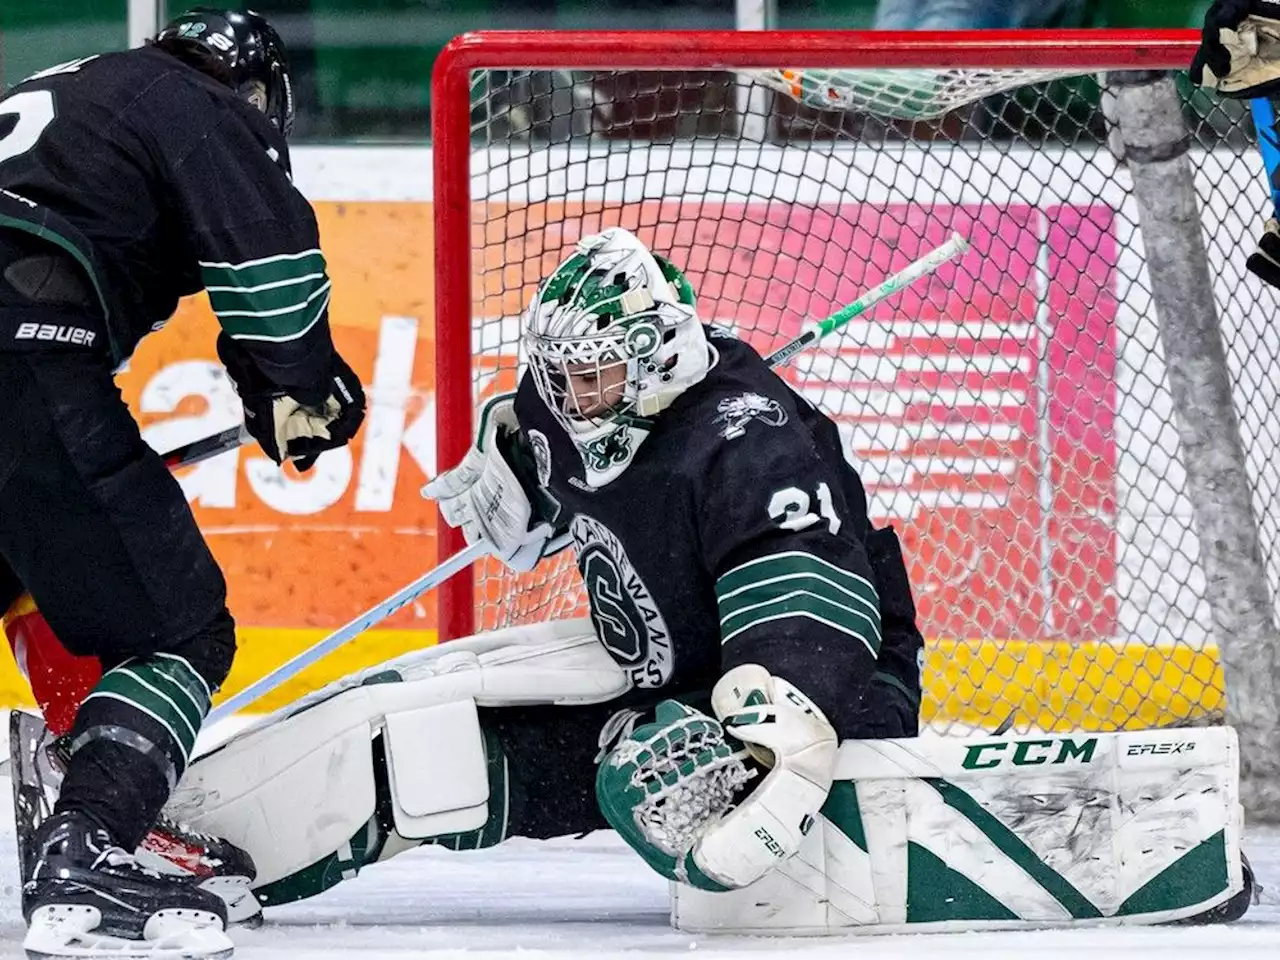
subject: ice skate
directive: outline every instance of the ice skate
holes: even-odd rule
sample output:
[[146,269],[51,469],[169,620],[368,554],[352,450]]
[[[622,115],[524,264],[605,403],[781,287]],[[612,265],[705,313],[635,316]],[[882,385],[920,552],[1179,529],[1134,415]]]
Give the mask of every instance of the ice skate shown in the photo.
[[1263,888],[1257,882],[1256,877],[1247,857],[1242,852],[1241,857],[1244,884],[1242,890],[1224,902],[1182,922],[1186,925],[1200,925],[1232,923],[1242,918],[1251,906],[1260,901]]
[[[140,865],[166,875],[196,877],[201,888],[221,896],[225,902],[229,924],[257,927],[262,923],[261,908],[249,888],[257,873],[250,855],[222,838],[195,831],[162,814],[134,853]],[[28,875],[31,868],[30,850],[39,825],[49,816],[58,797],[66,762],[64,741],[52,736],[44,722],[35,715],[14,711],[9,721],[15,809],[22,875]]]
[[223,958],[232,956],[233,946],[225,932],[226,910],[222,898],[201,888],[195,879],[164,875],[139,865],[133,855],[113,844],[105,831],[79,812],[54,815],[39,827],[32,848],[33,866],[23,887],[23,912],[29,927],[23,946],[31,960],[109,956],[123,960],[134,958]]
[[223,838],[195,830],[162,814],[134,853],[140,865],[164,874],[197,878],[200,889],[216,894],[224,900],[228,924],[258,927],[263,921],[261,906],[249,888],[256,876],[255,865],[248,853]]

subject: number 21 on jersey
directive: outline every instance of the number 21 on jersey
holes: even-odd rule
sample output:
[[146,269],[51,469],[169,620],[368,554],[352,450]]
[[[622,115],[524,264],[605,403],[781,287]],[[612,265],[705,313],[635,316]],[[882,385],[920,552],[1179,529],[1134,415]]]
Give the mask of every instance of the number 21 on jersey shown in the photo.
[[835,511],[831,491],[827,482],[820,482],[817,487],[818,514],[811,511],[811,497],[807,492],[797,487],[788,487],[773,492],[768,505],[768,515],[784,529],[798,531],[807,529],[825,520],[830,533],[835,535],[843,524]]

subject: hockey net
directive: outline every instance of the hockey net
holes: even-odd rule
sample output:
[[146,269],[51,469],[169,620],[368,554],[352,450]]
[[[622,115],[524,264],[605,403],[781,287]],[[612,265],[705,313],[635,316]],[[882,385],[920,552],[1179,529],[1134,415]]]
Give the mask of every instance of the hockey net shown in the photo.
[[[927,649],[923,718],[934,731],[1109,729],[1221,722],[1227,701],[1221,613],[1207,584],[1196,510],[1215,511],[1217,502],[1193,503],[1165,348],[1149,262],[1154,227],[1140,206],[1117,122],[1112,70],[1175,68],[1189,61],[1195,40],[1183,32],[1139,35],[1098,33],[881,36],[852,34],[528,35],[460,38],[437,65],[435,111],[441,463],[455,462],[471,438],[473,402],[516,384],[520,315],[537,285],[580,237],[619,223],[686,270],[699,296],[700,313],[768,352],[959,230],[973,250],[795,360],[781,375],[837,421],[868,490],[873,521],[898,526],[908,558]],[[1266,623],[1280,572],[1277,380],[1277,297],[1243,269],[1271,203],[1245,110],[1197,92],[1176,73],[1201,226],[1204,269],[1225,352],[1231,409],[1245,455],[1247,518],[1260,544]],[[445,636],[586,611],[569,550],[523,577],[486,563],[441,595]],[[1275,677],[1275,648],[1235,650],[1258,671]]]

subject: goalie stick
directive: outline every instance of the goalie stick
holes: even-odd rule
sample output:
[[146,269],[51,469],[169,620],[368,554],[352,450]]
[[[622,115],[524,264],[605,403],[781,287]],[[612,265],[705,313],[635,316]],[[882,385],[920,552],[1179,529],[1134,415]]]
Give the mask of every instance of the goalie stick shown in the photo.
[[1273,205],[1273,216],[1280,218],[1280,180],[1277,175],[1280,171],[1280,132],[1277,128],[1277,119],[1274,104],[1269,97],[1255,97],[1249,103],[1259,150],[1262,157]]
[[[332,634],[259,679],[211,711],[206,722],[211,723],[229,716],[259,699],[316,662],[447,580],[486,554],[486,543],[478,540],[343,626]],[[841,328],[877,304],[966,251],[969,245],[959,233],[953,233],[948,241],[877,285],[850,304],[824,320],[806,325],[798,336],[765,358],[770,367],[782,366],[827,335]],[[564,534],[549,542],[546,555],[558,552],[570,543],[570,535]]]

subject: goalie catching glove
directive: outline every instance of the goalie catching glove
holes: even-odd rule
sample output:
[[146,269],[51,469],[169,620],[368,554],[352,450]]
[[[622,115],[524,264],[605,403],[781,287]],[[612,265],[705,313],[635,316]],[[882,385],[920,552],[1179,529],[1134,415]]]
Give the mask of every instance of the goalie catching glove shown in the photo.
[[270,459],[279,464],[289,458],[300,471],[308,471],[322,452],[344,446],[353,438],[365,416],[365,394],[358,378],[341,357],[334,351],[330,376],[318,388],[286,390],[271,382],[261,371],[250,354],[224,332],[217,339],[218,356],[235,385],[244,408],[245,427]]
[[475,443],[458,465],[434,478],[422,488],[422,496],[437,501],[442,516],[451,527],[461,528],[468,545],[484,542],[490,553],[518,573],[534,569],[553,533],[552,522],[556,509],[533,477],[532,452],[526,452],[514,410],[514,393],[490,399],[482,409]]
[[[596,777],[597,800],[607,821],[659,874],[705,890],[722,891],[750,885],[796,852],[831,790],[838,736],[819,709],[793,685],[756,664],[743,664],[723,676],[712,692],[712,706],[718,720],[670,699],[657,705],[655,720],[636,729],[603,759]],[[747,787],[758,775],[748,764],[768,769],[754,790]]]

